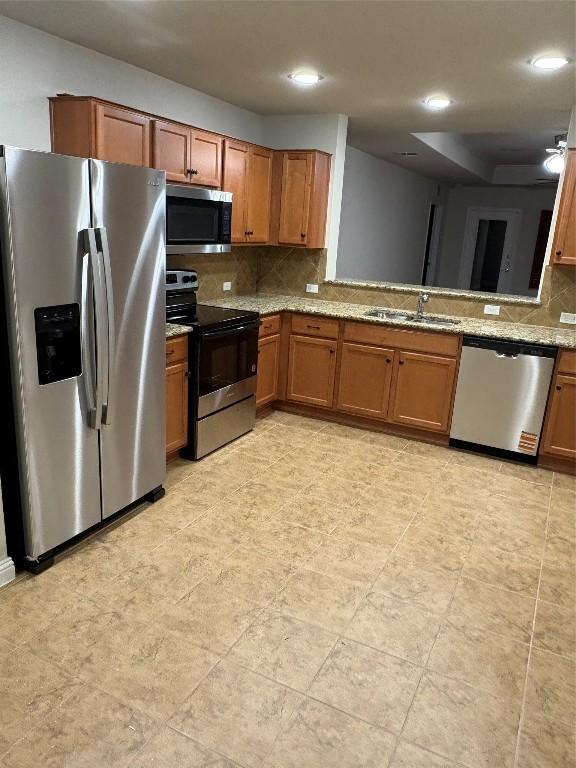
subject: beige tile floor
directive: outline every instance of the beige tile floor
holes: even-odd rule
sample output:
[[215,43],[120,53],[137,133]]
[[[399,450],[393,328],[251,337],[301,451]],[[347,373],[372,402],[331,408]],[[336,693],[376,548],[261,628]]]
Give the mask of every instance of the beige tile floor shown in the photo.
[[568,768],[575,765],[575,534],[576,486],[572,478],[374,433],[276,413],[258,421],[255,432],[200,463],[177,462],[169,470],[167,498],[89,540],[39,577],[25,577],[0,592],[0,767],[7,768],[388,768]]

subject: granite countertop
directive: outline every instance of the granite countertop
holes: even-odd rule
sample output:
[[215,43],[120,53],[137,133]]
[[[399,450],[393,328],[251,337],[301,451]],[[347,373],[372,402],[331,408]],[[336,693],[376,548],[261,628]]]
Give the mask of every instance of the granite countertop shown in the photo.
[[190,327],[171,323],[166,323],[166,338],[170,338],[175,337],[181,335],[190,333],[191,329]]
[[[576,331],[554,328],[462,317],[458,318],[461,322],[456,325],[424,325],[411,321],[382,319],[367,317],[365,313],[376,307],[365,305],[278,295],[255,294],[255,295],[237,296],[206,302],[214,306],[219,306],[256,311],[263,315],[272,314],[284,311],[298,312],[373,323],[403,328],[414,328],[424,331],[471,335],[530,343],[545,344],[570,349],[576,349]],[[393,312],[398,309],[388,308]],[[387,309],[385,306],[377,309]]]

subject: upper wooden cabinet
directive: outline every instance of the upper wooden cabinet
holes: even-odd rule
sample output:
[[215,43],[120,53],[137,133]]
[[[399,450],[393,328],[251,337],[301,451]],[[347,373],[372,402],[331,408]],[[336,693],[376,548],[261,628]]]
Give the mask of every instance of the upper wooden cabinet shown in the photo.
[[324,153],[315,151],[282,151],[275,153],[274,190],[274,210],[275,228],[273,241],[281,245],[297,245],[310,248],[324,248],[325,237],[330,169],[330,156]]
[[58,97],[50,100],[52,149],[59,153],[85,157],[95,157],[103,160],[141,166],[150,166],[150,118],[138,112],[88,98]]
[[218,135],[197,130],[178,123],[153,120],[153,146],[152,163],[153,167],[166,171],[168,181],[214,187],[220,187],[222,179],[222,138]]
[[569,149],[566,154],[566,165],[552,249],[552,262],[555,264],[576,266],[576,149]]
[[232,243],[267,243],[270,238],[270,215],[273,151],[264,148],[229,139],[224,141],[224,168],[223,189],[233,193],[232,234]]

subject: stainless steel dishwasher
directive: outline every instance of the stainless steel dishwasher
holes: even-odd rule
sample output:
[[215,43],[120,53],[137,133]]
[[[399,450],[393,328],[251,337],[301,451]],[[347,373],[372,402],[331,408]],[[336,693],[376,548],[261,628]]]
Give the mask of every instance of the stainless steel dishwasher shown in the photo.
[[557,350],[552,347],[464,336],[450,434],[450,445],[531,463],[535,462]]

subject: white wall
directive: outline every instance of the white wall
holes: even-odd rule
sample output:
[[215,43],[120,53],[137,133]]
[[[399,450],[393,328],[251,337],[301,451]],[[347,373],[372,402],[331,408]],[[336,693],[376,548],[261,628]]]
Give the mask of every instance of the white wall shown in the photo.
[[332,154],[326,236],[327,258],[327,276],[330,280],[335,276],[339,235],[348,120],[347,115],[335,114],[324,115],[293,115],[267,116],[263,117],[263,142],[266,146],[277,149],[318,149]]
[[447,287],[458,287],[458,279],[467,212],[469,207],[504,208],[520,209],[522,215],[516,253],[512,267],[512,274],[509,292],[513,294],[529,294],[528,286],[540,216],[542,209],[553,210],[556,196],[556,189],[536,187],[523,188],[517,187],[470,187],[458,186],[452,188],[448,193],[443,222],[438,269],[435,284]]
[[148,72],[0,16],[0,48],[2,64],[0,70],[0,142],[31,149],[50,150],[48,97],[60,92],[96,96],[238,138],[259,143],[263,141],[261,116]]
[[15,578],[15,570],[12,560],[7,555],[4,523],[3,506],[1,487],[0,488],[0,586],[2,586]]
[[338,279],[348,279],[416,284],[420,284],[429,216],[430,203],[437,201],[438,183],[354,148],[347,146],[346,153],[336,275]]

